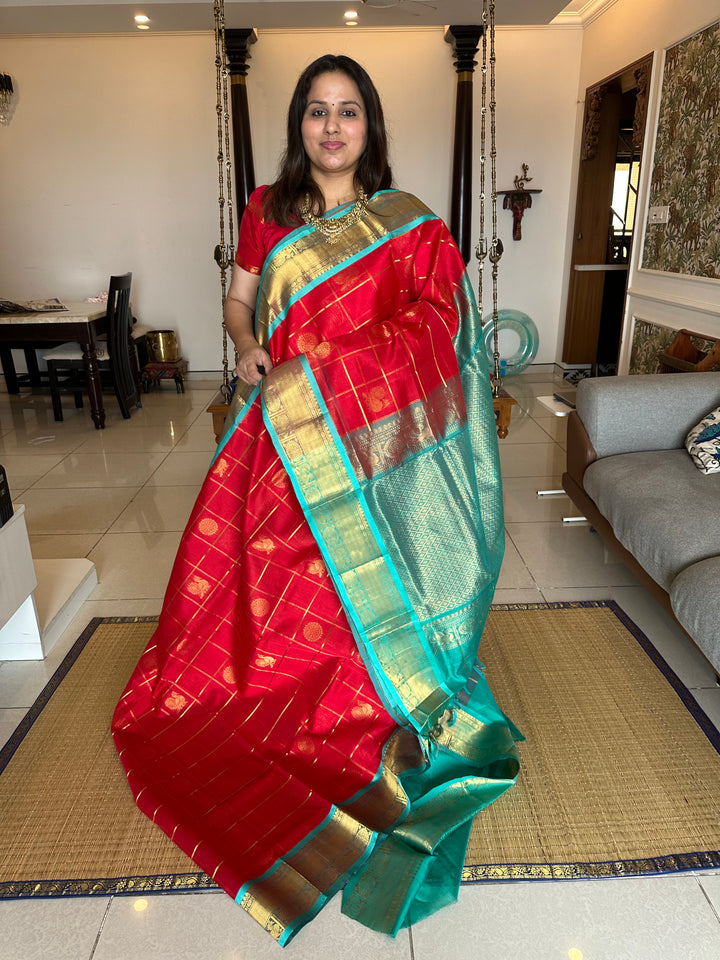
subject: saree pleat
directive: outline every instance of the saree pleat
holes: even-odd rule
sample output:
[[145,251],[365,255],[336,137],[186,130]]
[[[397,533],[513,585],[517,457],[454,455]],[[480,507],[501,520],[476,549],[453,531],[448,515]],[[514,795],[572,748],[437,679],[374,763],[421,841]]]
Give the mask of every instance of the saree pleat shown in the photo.
[[390,935],[456,897],[471,818],[512,784],[517,775],[516,730],[495,704],[476,658],[502,555],[503,530],[493,410],[486,369],[480,359],[481,329],[460,255],[442,223],[410,195],[385,190],[372,198],[367,215],[332,246],[308,226],[291,232],[269,255],[261,278],[255,332],[272,356],[274,369],[259,388],[238,390],[226,420],[226,429],[182,538],[156,632],[116,709],[112,732],[138,806],[283,945],[343,886],[344,912]]

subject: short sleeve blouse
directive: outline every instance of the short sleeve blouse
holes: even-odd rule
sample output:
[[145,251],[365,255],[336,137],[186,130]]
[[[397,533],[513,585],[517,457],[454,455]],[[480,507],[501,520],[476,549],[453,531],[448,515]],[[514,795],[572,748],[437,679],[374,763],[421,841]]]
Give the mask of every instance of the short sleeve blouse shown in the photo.
[[263,185],[252,192],[242,216],[239,232],[239,236],[235,261],[241,268],[255,275],[260,275],[267,255],[278,242],[295,228],[281,226],[270,220],[266,220],[263,211],[263,200],[267,185]]

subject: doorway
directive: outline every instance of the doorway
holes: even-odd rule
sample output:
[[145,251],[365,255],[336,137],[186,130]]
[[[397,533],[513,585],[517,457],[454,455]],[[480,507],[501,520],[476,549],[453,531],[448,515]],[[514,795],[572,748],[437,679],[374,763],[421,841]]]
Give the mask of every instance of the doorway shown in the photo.
[[647,111],[647,96],[653,58],[651,54],[586,90],[583,135],[579,172],[568,301],[562,357],[567,364],[591,364],[594,375],[615,374],[617,366],[629,263],[635,226],[636,201]]

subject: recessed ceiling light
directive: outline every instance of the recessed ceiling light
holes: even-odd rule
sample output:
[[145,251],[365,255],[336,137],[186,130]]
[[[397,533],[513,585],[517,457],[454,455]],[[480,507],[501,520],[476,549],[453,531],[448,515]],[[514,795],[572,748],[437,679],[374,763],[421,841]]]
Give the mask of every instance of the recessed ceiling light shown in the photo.
[[134,20],[138,23],[148,23],[150,19],[147,15],[139,14],[134,17]]
[[136,24],[137,29],[144,30],[149,30],[151,27],[147,24],[137,23],[139,24]]
[[346,20],[346,25],[349,26],[356,26],[358,25],[358,21],[356,20]]
[[357,18],[357,12],[356,10],[348,9],[344,14],[345,19],[353,19]]

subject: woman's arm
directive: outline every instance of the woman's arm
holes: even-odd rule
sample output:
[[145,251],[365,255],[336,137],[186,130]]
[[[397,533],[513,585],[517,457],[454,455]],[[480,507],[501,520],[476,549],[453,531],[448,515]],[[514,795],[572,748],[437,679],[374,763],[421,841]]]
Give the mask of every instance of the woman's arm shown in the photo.
[[236,372],[239,378],[249,385],[257,385],[263,376],[257,367],[263,367],[266,374],[272,369],[272,363],[267,352],[259,346],[254,336],[254,309],[259,283],[259,277],[234,264],[230,287],[226,298],[224,314],[225,326],[238,354]]

